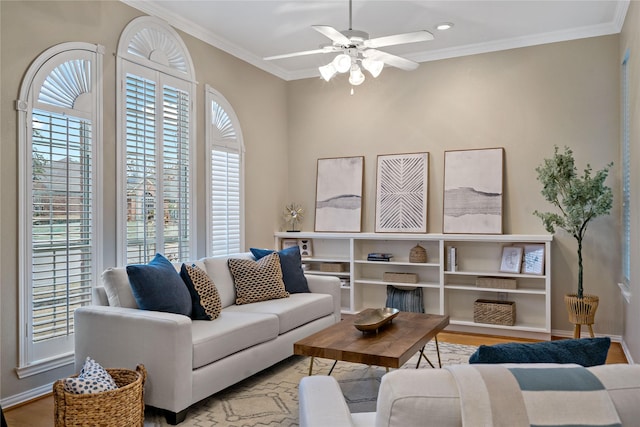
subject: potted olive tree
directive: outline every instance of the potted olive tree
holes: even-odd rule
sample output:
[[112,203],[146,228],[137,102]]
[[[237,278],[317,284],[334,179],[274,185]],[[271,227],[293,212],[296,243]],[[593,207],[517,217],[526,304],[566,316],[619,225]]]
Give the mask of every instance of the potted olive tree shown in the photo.
[[583,293],[583,268],[582,247],[585,234],[590,221],[599,216],[609,214],[612,206],[613,196],[611,188],[604,184],[613,163],[609,163],[606,167],[594,174],[588,163],[582,175],[578,175],[572,150],[565,146],[562,154],[555,145],[553,158],[545,159],[543,164],[537,167],[538,179],[543,185],[541,192],[545,199],[557,208],[557,212],[544,212],[534,211],[534,215],[540,217],[546,230],[554,234],[557,227],[564,230],[575,238],[577,242],[578,272],[577,293],[565,294],[565,301],[569,315],[569,321],[575,325],[574,338],[578,338],[580,334],[580,325],[588,325],[591,336],[593,336],[592,326],[594,322],[595,314],[599,301],[599,297]]

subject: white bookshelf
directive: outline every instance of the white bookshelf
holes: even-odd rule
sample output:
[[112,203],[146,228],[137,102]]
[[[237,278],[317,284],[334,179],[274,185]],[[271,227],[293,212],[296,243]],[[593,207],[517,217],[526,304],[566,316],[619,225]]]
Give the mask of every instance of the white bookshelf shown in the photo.
[[[551,287],[551,235],[496,235],[352,233],[276,232],[275,237],[275,247],[279,249],[283,239],[310,239],[312,243],[312,256],[303,258],[303,263],[310,265],[306,273],[336,276],[348,282],[348,286],[341,286],[343,313],[355,313],[370,307],[381,307],[385,304],[387,285],[415,286],[423,289],[425,312],[450,316],[449,330],[549,339],[551,331],[550,307]],[[542,275],[500,272],[503,246],[539,244],[544,246],[544,271]],[[514,326],[495,325],[473,322],[473,302],[478,299],[504,300],[516,302],[516,322]],[[475,285],[476,278],[484,276],[517,279],[517,289],[480,288]],[[415,284],[387,282],[382,279],[385,272],[415,273],[419,281]],[[427,263],[409,263],[409,252],[418,243],[427,250]],[[454,272],[447,269],[447,247],[456,246],[457,267]],[[373,252],[386,252],[394,255],[390,261],[367,261],[367,255]],[[345,271],[338,272],[321,271],[321,263],[343,263]]]

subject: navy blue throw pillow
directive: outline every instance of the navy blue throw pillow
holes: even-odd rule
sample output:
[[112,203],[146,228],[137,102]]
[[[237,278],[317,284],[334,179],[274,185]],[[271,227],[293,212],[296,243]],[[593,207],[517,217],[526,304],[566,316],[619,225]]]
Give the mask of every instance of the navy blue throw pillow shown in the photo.
[[[277,252],[280,259],[281,268],[286,291],[290,293],[309,293],[308,283],[301,266],[301,254],[298,246],[293,246]],[[250,250],[256,259],[256,261],[274,252],[273,250],[250,248]]]
[[574,363],[587,367],[605,364],[610,344],[610,337],[571,339],[543,342],[529,343],[506,343],[489,346],[481,345],[469,359],[470,364],[478,363],[487,364],[512,363],[559,363],[563,364]]
[[190,316],[192,311],[192,305],[190,293],[180,276],[170,261],[160,254],[156,255],[147,265],[142,264],[128,265],[126,269],[133,295],[139,308],[145,310],[168,312]]

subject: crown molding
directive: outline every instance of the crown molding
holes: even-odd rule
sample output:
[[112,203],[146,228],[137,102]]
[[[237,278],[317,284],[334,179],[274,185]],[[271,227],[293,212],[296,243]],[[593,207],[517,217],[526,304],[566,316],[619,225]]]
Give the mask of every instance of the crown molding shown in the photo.
[[[407,58],[420,63],[512,49],[579,39],[615,34],[621,31],[631,0],[624,0],[618,2],[612,21],[602,24],[515,38],[510,38],[484,43],[470,44],[458,47],[431,51],[410,55],[403,55]],[[288,81],[319,77],[317,68],[294,71],[288,71],[272,62],[266,61],[243,48],[205,28],[172,13],[157,3],[152,4],[141,0],[120,0],[124,3],[145,13],[155,16],[164,20],[174,27],[256,67],[281,79]]]

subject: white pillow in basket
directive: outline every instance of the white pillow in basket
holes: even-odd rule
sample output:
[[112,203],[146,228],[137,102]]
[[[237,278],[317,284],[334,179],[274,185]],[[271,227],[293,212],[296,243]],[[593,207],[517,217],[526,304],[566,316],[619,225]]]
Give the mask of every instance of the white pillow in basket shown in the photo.
[[118,388],[115,382],[109,373],[98,363],[89,357],[88,356],[79,375],[75,378],[68,378],[64,380],[64,387],[65,391],[76,394],[82,394],[97,393],[105,391],[113,390]]

